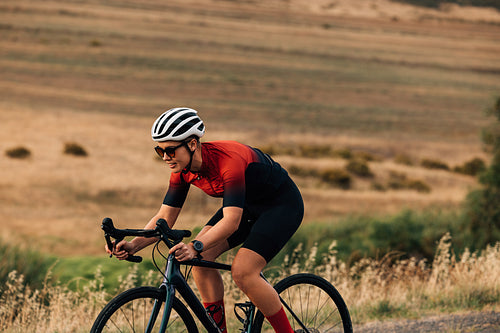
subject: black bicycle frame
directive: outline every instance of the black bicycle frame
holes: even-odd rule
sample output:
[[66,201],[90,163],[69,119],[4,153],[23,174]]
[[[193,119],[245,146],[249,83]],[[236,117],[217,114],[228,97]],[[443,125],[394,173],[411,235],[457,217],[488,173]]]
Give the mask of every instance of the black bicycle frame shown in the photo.
[[[150,333],[157,319],[163,301],[165,301],[164,311],[159,333],[165,333],[168,323],[173,305],[176,289],[180,294],[209,333],[221,333],[216,324],[208,314],[205,309],[188,284],[180,269],[180,265],[195,266],[230,271],[231,265],[197,259],[183,262],[178,262],[172,254],[168,255],[163,281],[159,288],[163,291],[161,299],[155,301],[148,325],[146,329],[146,333]],[[179,242],[185,237],[189,237],[192,232],[184,230],[173,230],[169,228],[167,222],[163,219],[157,220],[157,228],[153,230],[133,229],[116,229],[113,225],[111,218],[104,218],[101,227],[104,231],[106,240],[108,244],[108,248],[112,249],[114,245],[111,241],[110,237],[120,240],[128,236],[151,237],[159,237],[164,241],[168,248],[174,247],[175,242],[170,241],[169,237]],[[309,333],[309,331],[287,304],[279,297],[285,308],[289,311],[305,332]],[[252,304],[252,309],[248,316],[248,321],[247,332],[252,330],[253,321],[255,313],[255,308]],[[132,256],[131,261],[140,262],[143,258]],[[261,277],[267,281],[261,272]]]
[[[160,331],[165,333],[168,323],[176,289],[209,333],[221,333],[214,321],[207,313],[204,307],[196,296],[191,288],[188,284],[180,269],[180,265],[185,265],[203,267],[229,271],[231,270],[231,266],[229,265],[201,260],[194,260],[183,262],[182,263],[176,260],[173,255],[168,255],[164,279],[160,287],[165,290],[165,306]],[[159,306],[158,309],[154,309],[151,316],[151,320],[154,321],[159,311]]]

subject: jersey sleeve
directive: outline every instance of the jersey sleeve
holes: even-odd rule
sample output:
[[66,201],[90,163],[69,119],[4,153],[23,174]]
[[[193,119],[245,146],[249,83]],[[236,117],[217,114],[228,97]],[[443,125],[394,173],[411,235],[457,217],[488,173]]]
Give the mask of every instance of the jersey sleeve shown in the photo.
[[172,173],[170,177],[169,187],[163,201],[163,204],[174,207],[178,208],[182,207],[186,199],[189,190],[190,184],[184,181],[181,177],[180,173]]
[[243,208],[245,203],[245,194],[246,190],[245,185],[245,173],[247,165],[246,161],[241,158],[234,158],[226,161],[221,167],[221,174],[223,181],[224,188],[223,203],[223,207],[228,207],[233,206]]

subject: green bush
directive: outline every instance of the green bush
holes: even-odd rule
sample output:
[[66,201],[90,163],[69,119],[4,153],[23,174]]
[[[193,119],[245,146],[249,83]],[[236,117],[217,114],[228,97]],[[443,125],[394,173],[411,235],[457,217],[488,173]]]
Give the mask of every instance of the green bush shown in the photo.
[[30,157],[31,155],[31,151],[24,147],[14,147],[16,148],[9,149],[5,152],[8,157],[12,158],[21,159],[25,159]]
[[431,210],[420,212],[406,210],[393,216],[350,216],[326,223],[310,223],[302,225],[273,262],[281,264],[283,259],[287,255],[292,256],[293,251],[301,244],[305,254],[316,244],[318,248],[318,258],[327,253],[333,241],[337,242],[336,248],[339,259],[349,262],[355,261],[365,257],[374,258],[379,258],[389,253],[396,251],[403,257],[415,257],[432,259],[435,253],[437,242],[446,232],[450,232],[453,238],[454,253],[462,253],[465,249],[464,245],[467,236],[462,232],[462,216],[456,212],[444,212]]
[[[54,264],[55,260],[45,256],[34,250],[28,249],[22,249],[16,246],[4,243],[0,240],[0,286],[4,286],[9,273],[13,271],[16,271],[25,277],[24,283],[37,288],[42,287],[45,277],[50,266]],[[0,287],[0,296],[2,292],[2,287]]]
[[479,180],[482,186],[481,189],[471,192],[466,199],[465,208],[466,223],[464,233],[470,235],[469,246],[473,249],[481,249],[488,245],[494,245],[500,238],[500,97],[498,97],[492,107],[488,110],[488,114],[495,117],[496,121],[490,123],[488,127],[484,129],[483,137],[483,141],[488,151],[492,153],[492,159],[490,165],[484,172],[480,173]]
[[64,154],[66,154],[76,156],[84,157],[88,156],[88,154],[86,150],[80,145],[77,143],[66,143],[63,150]]

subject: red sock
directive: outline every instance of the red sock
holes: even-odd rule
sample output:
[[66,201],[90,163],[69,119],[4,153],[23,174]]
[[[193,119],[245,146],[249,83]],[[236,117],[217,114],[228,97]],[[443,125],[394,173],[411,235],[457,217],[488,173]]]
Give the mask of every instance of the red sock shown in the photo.
[[265,316],[270,323],[274,329],[276,333],[294,333],[294,331],[291,326],[284,310],[282,306],[279,312],[269,317]]
[[205,308],[207,312],[213,319],[222,332],[226,332],[226,323],[224,306],[224,302],[225,301],[221,300],[216,302],[203,303]]

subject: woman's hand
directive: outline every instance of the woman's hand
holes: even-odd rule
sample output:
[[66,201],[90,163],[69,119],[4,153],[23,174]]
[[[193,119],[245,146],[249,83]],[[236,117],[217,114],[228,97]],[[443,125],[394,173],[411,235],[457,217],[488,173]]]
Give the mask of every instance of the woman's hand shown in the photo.
[[196,250],[194,250],[192,243],[186,244],[182,242],[181,242],[170,249],[169,253],[174,255],[177,260],[181,261],[185,261],[189,260],[194,259],[197,255],[198,254]]
[[[114,246],[114,250],[112,251],[111,251],[106,244],[105,249],[108,254],[114,254],[116,258],[120,260],[124,260],[128,258],[129,256],[134,254],[136,252],[132,243],[122,240]],[[112,244],[115,244],[114,240]]]

